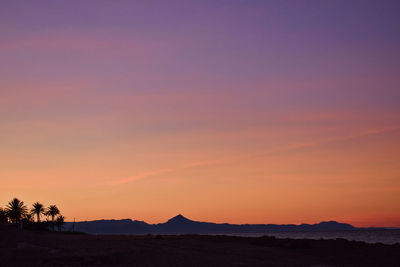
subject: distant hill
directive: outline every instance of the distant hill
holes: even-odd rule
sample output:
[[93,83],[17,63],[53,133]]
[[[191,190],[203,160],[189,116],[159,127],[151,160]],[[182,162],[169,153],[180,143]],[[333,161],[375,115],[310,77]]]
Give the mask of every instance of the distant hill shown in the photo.
[[[284,225],[268,224],[240,224],[242,225],[223,223],[223,224],[193,221],[179,214],[164,223],[156,224],[149,224],[145,222],[130,219],[116,220],[100,220],[76,222],[74,226],[75,231],[83,232],[93,234],[222,234],[245,233],[259,233],[285,231],[337,231],[354,230],[359,229],[349,224],[336,222],[335,221],[321,222],[317,224],[303,224],[299,225],[291,224]],[[72,222],[66,222],[65,229],[70,230],[73,224]]]

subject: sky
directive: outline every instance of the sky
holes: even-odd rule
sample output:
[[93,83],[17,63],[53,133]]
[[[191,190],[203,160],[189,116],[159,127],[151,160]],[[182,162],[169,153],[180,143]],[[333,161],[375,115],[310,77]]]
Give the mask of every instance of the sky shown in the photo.
[[40,200],[44,205],[56,204],[69,221],[130,218],[153,223],[163,222],[180,213],[193,220],[236,223],[315,223],[328,220],[347,222],[357,226],[400,226],[400,15],[399,1],[336,0],[272,1],[219,0],[215,1],[88,1],[5,1],[0,1],[0,207],[16,196],[29,205]]

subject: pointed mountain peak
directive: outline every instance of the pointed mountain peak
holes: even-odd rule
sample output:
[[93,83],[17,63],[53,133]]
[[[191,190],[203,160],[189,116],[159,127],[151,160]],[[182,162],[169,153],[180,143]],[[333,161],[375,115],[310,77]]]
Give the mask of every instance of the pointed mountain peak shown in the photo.
[[192,221],[180,214],[168,220],[168,222],[180,223],[185,222],[190,222]]

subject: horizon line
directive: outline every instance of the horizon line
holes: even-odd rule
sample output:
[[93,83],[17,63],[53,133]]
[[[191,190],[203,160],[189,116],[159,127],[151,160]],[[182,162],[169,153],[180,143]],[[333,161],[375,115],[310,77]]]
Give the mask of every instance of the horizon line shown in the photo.
[[144,220],[140,220],[131,218],[109,219],[96,219],[90,220],[70,221],[66,221],[66,223],[79,223],[84,222],[107,221],[120,221],[129,220],[133,222],[143,222],[150,225],[154,225],[163,224],[177,217],[182,216],[183,218],[193,222],[206,223],[220,224],[241,225],[270,225],[285,226],[292,225],[296,226],[307,225],[317,225],[323,223],[327,223],[331,222],[343,224],[347,224],[355,228],[360,229],[376,228],[385,229],[400,229],[400,226],[356,226],[351,223],[330,219],[332,220],[323,220],[311,223],[307,223],[303,222],[299,223],[237,223],[221,222],[199,221],[190,219],[180,214],[177,215],[172,217],[163,222],[153,223],[149,223]]

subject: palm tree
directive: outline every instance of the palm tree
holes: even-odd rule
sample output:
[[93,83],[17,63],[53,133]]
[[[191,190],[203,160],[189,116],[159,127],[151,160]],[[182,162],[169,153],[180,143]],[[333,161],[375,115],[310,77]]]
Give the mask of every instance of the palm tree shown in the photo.
[[56,205],[50,205],[46,212],[46,213],[47,216],[51,216],[52,220],[52,225],[54,231],[54,227],[55,217],[56,215],[60,214],[60,212]]
[[61,216],[58,216],[55,222],[58,228],[58,231],[61,231],[62,227],[65,222],[65,217],[63,215],[59,215]]
[[7,215],[10,219],[12,223],[16,223],[16,224],[20,223],[22,217],[27,214],[27,209],[23,202],[16,198],[15,198],[11,201],[10,201],[6,207],[5,211]]
[[56,205],[50,205],[48,209],[47,210],[46,215],[51,216],[52,220],[53,224],[55,220],[55,216],[59,214],[60,214],[60,212]]
[[37,202],[33,204],[33,209],[32,207],[31,212],[32,214],[37,216],[37,221],[39,224],[40,220],[40,215],[43,214],[44,214],[45,210],[43,205],[41,203]]

